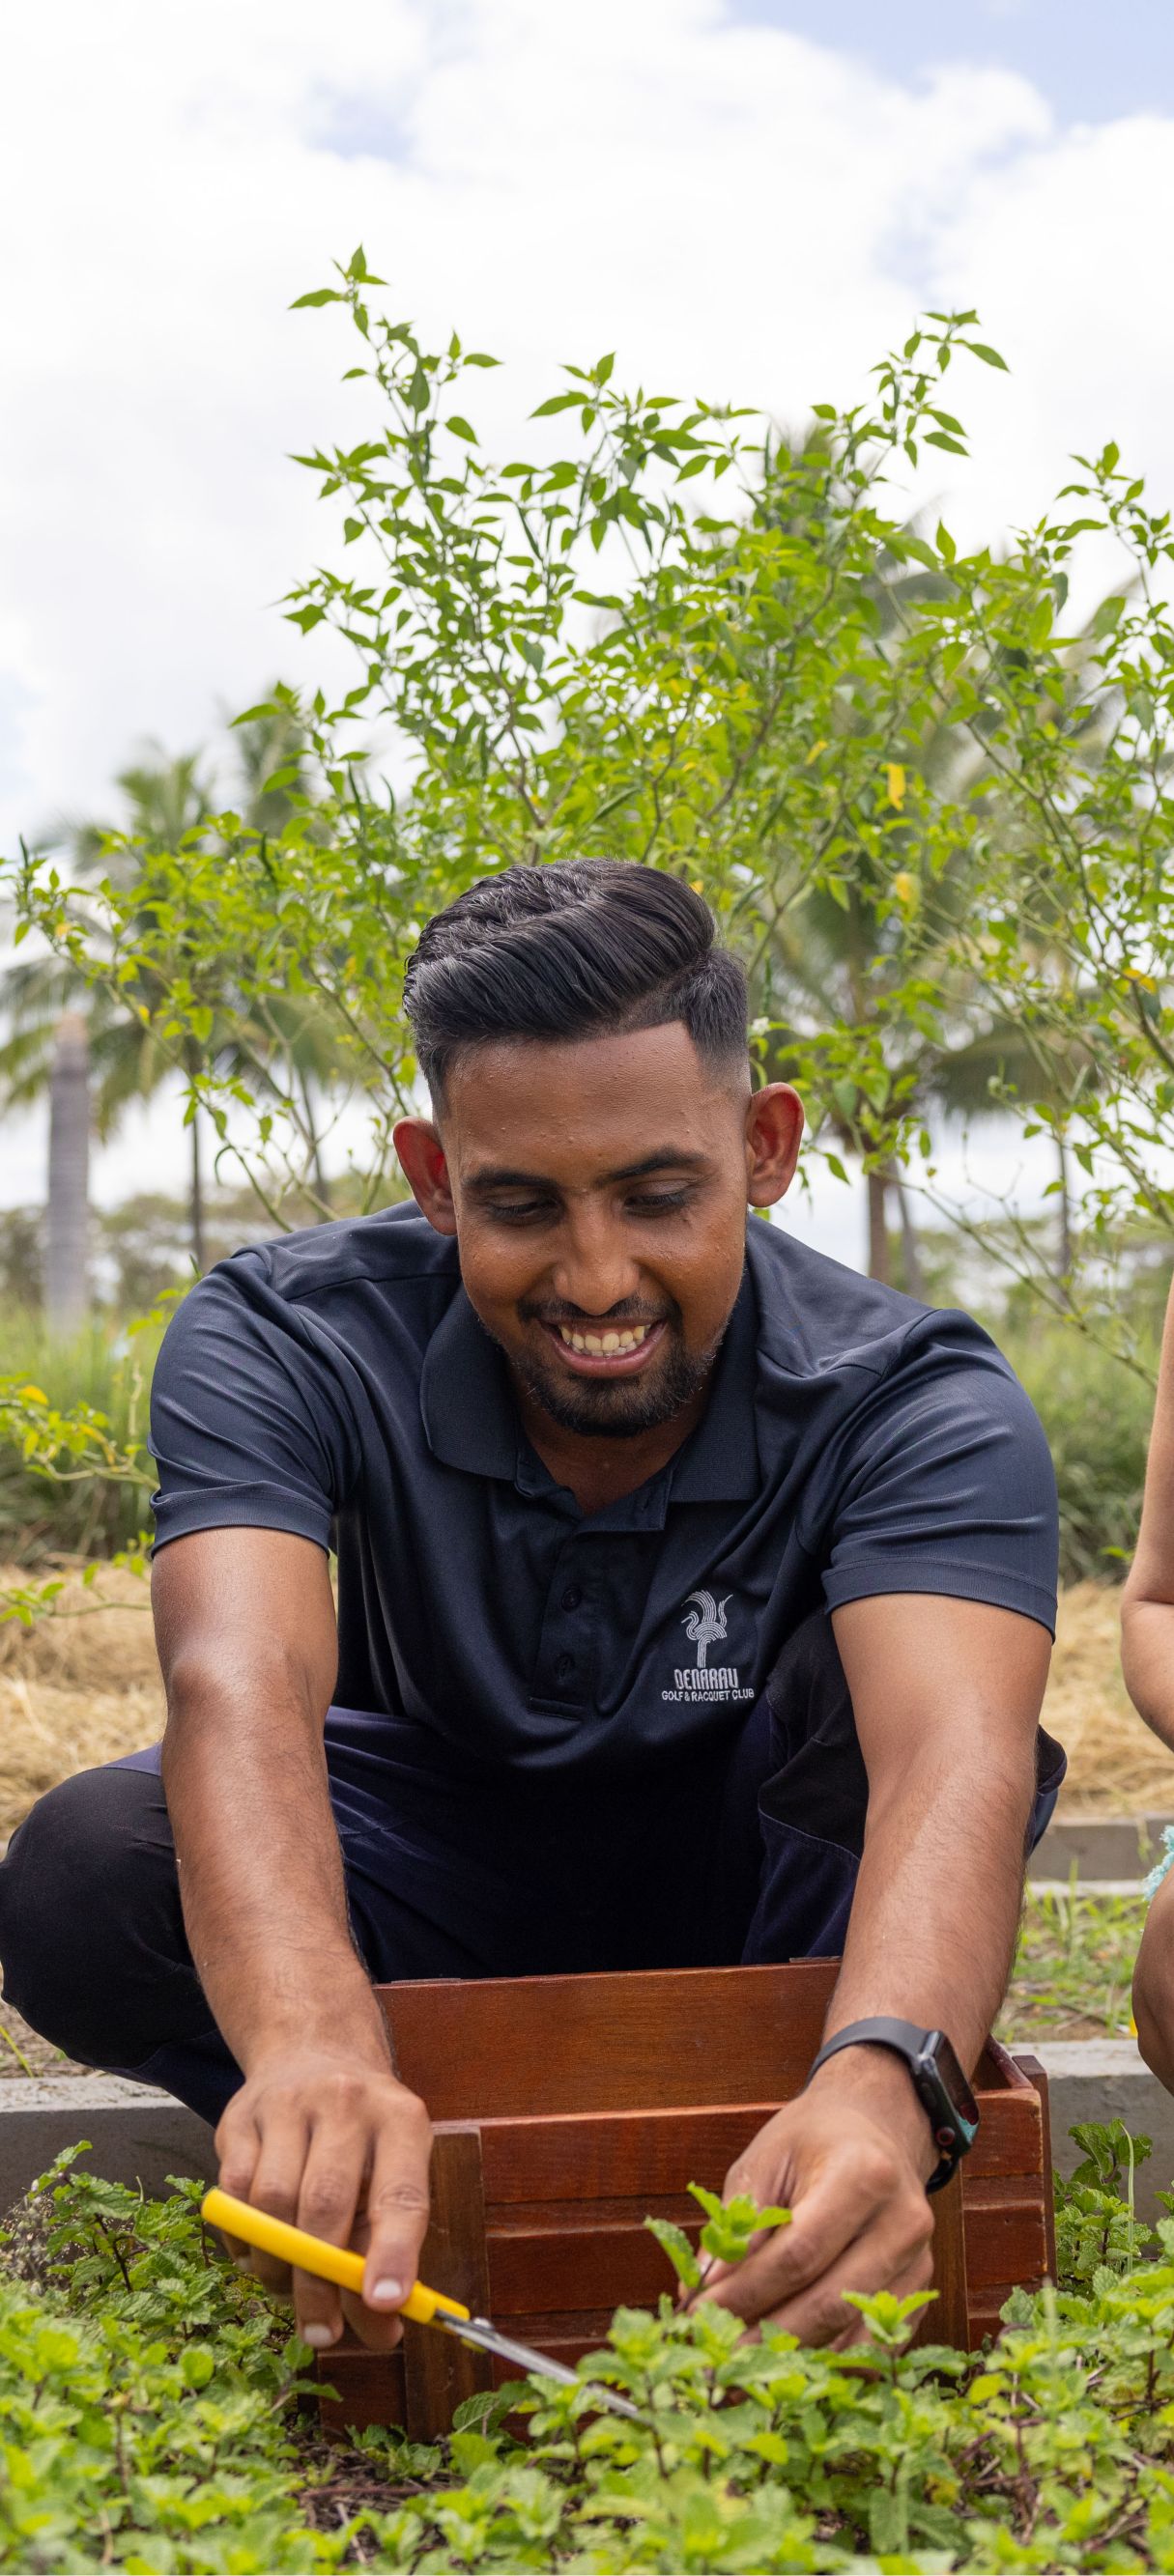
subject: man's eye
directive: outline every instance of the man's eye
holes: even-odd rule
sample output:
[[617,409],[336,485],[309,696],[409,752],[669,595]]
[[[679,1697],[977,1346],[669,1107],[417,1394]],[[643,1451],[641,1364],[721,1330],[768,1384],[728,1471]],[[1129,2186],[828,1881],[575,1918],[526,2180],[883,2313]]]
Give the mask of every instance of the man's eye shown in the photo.
[[552,1203],[539,1200],[522,1202],[493,1202],[489,1211],[493,1218],[508,1223],[523,1223],[535,1220],[551,1213]]
[[689,1189],[683,1188],[672,1192],[661,1192],[641,1195],[628,1200],[629,1207],[639,1214],[656,1216],[680,1211],[688,1202],[690,1195]]

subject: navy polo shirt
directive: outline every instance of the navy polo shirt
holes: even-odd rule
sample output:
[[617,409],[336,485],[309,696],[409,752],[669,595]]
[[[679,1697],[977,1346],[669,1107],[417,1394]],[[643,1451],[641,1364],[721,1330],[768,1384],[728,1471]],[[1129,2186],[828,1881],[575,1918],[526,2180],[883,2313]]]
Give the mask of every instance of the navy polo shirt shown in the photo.
[[1057,1561],[1055,1482],[1044,1437],[1027,1397],[987,1335],[962,1312],[929,1310],[750,1219],[745,1272],[701,1422],[665,1468],[623,1499],[589,1517],[553,1480],[523,1433],[503,1356],[478,1321],[461,1285],[457,1246],[408,1205],[363,1220],[327,1225],[236,1253],[193,1288],[171,1322],[155,1372],[151,1415],[157,1545],[212,1526],[272,1527],[338,1550],[339,1703],[386,1716],[399,1758],[424,1773],[500,1776],[504,1767],[600,1783],[732,1736],[757,1698],[789,1637],[813,1608],[891,1592],[939,1593],[998,1605],[1053,1626]]

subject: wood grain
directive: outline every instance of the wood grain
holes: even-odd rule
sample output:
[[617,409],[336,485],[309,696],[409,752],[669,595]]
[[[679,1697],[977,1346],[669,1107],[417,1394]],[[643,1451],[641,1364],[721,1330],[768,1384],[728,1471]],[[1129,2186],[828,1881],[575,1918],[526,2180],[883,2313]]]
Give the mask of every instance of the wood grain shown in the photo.
[[[672,2276],[643,2219],[652,2212],[699,2231],[688,2183],[720,2188],[730,2165],[776,2108],[800,2090],[819,2040],[839,1963],[821,1960],[777,1967],[407,1985],[381,1990],[403,2078],[424,2095],[438,2124],[434,2157],[435,2213],[421,2271],[553,2358],[571,2360],[603,2343],[615,2305],[653,2301]],[[990,2042],[977,2071],[980,2135],[956,2182],[935,2198],[935,2286],[940,2294],[921,2326],[920,2339],[969,2346],[998,2329],[999,2311],[1016,2280],[1034,2288],[1054,2261],[1046,2085],[1035,2065]],[[328,2422],[406,2421],[423,2438],[445,2429],[458,2397],[491,2380],[490,2362],[426,2329],[411,2330],[406,2360],[371,2356],[348,2340],[318,2366],[341,2392],[322,2409]]]
[[474,2120],[546,2113],[604,2112],[787,2100],[800,2091],[817,2048],[839,1964],[821,1960],[790,1965],[498,1980],[409,1983],[376,1989],[390,2027],[402,2080],[424,2097],[436,2121]]
[[[420,2278],[460,2301],[476,2316],[491,2315],[479,2130],[472,2124],[448,2128],[434,2136],[431,2164],[431,2215],[420,2259]],[[408,2431],[414,2439],[429,2440],[450,2427],[454,2408],[471,2395],[494,2386],[491,2359],[443,2329],[405,2322],[403,2347]]]

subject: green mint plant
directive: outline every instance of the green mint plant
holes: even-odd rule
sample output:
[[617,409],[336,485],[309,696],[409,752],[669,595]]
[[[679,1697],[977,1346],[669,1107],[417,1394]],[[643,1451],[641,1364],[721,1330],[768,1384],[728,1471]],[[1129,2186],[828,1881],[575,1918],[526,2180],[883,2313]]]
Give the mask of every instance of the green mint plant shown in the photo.
[[[728,2200],[692,2182],[687,2188],[706,2214],[706,2222],[700,2231],[699,2242],[703,2255],[734,2265],[744,2260],[757,2236],[790,2223],[792,2212],[777,2206],[760,2207],[749,2195],[734,2195]],[[675,2222],[649,2216],[644,2223],[665,2251],[680,2281],[691,2289],[701,2285],[705,2269],[684,2229]]]
[[[862,2338],[848,2351],[809,2350],[769,2322],[748,2342],[738,2319],[711,2302],[681,2311],[667,2292],[654,2312],[622,2308],[572,2388],[540,2376],[467,2401],[446,2443],[416,2444],[391,2427],[327,2440],[314,2425],[304,2349],[202,2230],[192,2183],[161,2204],[97,2179],[63,2156],[13,2223],[0,2279],[0,2568],[37,2576],[113,2567],[135,2576],[257,2576],[367,2567],[441,2576],[460,2570],[566,2571],[566,2576],[790,2576],[935,2576],[1174,2569],[1174,2217],[1142,2230],[1117,2192],[1145,2145],[1112,2124],[1080,2133],[1084,2164],[1059,2193],[1060,2285],[1010,2300],[1000,2340],[974,2355],[911,2342],[927,2294],[851,2298]],[[695,2194],[721,2247],[742,2247],[778,2214]],[[638,2401],[638,2423],[597,2411],[601,2378]]]

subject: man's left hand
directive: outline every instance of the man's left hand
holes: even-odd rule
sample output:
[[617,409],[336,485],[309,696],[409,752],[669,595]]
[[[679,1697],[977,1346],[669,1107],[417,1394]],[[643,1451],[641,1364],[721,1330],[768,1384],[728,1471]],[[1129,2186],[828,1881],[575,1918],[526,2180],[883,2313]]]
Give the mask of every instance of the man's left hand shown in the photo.
[[693,2300],[714,2300],[754,2325],[769,2321],[813,2345],[845,2346],[861,2341],[864,2331],[858,2312],[845,2305],[844,2293],[908,2295],[928,2287],[932,2273],[933,2212],[924,2185],[937,2159],[927,2119],[901,2062],[865,2047],[844,2051],[822,2068],[802,2095],[779,2111],[756,2136],[725,2178],[724,2197],[746,2192],[761,2206],[779,2204],[793,2210],[791,2223],[765,2236],[738,2266],[712,2261]]

